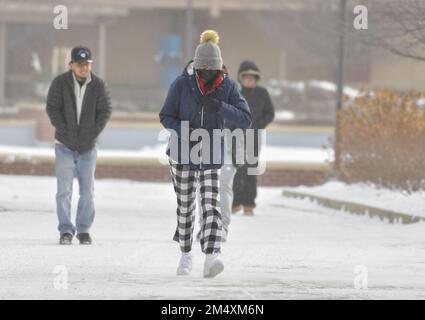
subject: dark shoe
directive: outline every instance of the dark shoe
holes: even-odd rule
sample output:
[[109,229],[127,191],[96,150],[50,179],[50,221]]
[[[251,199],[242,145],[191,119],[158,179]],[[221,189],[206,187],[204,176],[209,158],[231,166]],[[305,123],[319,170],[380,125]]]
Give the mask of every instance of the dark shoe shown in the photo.
[[72,243],[72,241],[73,235],[69,233],[65,233],[60,236],[59,244],[62,245],[71,245]]
[[89,233],[81,233],[76,235],[77,239],[80,241],[80,245],[90,245],[92,244],[92,240]]

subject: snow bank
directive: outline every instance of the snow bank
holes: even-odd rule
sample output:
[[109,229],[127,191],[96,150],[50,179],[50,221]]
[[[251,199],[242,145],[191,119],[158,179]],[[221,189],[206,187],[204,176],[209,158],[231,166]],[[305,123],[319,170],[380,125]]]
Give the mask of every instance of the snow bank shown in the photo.
[[275,120],[282,121],[294,120],[295,118],[295,113],[291,111],[285,110],[279,110],[281,111],[276,111],[275,116]]
[[[320,164],[333,161],[333,151],[316,148],[274,147],[276,146],[266,146],[261,156],[262,160],[269,162],[284,163],[316,163]],[[0,146],[0,161],[12,163],[18,159],[23,159],[29,161],[36,158],[38,159],[43,158],[54,159],[54,150],[50,148],[22,147],[6,146]],[[137,151],[107,150],[99,150],[99,159],[114,159],[118,158],[129,159],[166,159],[166,145],[159,145],[149,146]]]
[[[284,89],[289,89],[297,91],[302,94],[307,88],[316,88],[325,92],[336,93],[337,89],[337,85],[332,82],[321,80],[316,80],[314,79],[306,82],[298,81],[286,81],[288,80],[279,81],[275,79],[271,79],[269,82],[267,87],[271,95],[281,95]],[[360,91],[352,87],[348,86],[344,86],[343,93],[352,99],[360,95]]]
[[374,185],[361,183],[348,185],[342,182],[329,182],[319,186],[310,187],[303,186],[294,188],[286,188],[287,190],[291,190],[313,195],[329,198],[342,201],[348,201],[362,204],[378,208],[409,214],[415,216],[425,217],[425,192],[421,191],[410,194],[400,191],[379,188]]

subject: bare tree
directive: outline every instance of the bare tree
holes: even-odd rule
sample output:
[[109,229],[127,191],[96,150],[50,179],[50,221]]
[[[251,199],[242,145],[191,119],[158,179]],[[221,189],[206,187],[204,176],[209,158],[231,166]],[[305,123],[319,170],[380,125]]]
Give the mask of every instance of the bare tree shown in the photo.
[[363,1],[353,0],[351,4],[362,4],[367,6],[369,19],[369,30],[366,32],[351,32],[351,36],[360,40],[364,43],[370,46],[383,48],[397,55],[408,58],[423,61],[425,60],[425,0],[361,0]]

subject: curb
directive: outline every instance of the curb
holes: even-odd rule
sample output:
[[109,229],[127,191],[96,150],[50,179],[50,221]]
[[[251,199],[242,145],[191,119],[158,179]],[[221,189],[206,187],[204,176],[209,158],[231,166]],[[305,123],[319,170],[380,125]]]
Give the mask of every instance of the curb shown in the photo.
[[393,223],[410,224],[425,221],[425,218],[419,217],[404,213],[392,211],[361,204],[347,201],[337,200],[332,199],[293,191],[283,190],[282,196],[292,198],[299,198],[303,199],[307,198],[311,201],[314,201],[323,206],[329,208],[333,209],[346,211],[352,214],[369,216],[370,218],[377,217],[382,221],[386,221]]

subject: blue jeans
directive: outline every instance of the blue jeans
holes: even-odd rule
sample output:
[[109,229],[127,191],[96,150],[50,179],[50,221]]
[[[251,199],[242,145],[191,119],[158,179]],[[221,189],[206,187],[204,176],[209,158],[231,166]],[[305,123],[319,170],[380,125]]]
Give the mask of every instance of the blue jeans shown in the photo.
[[[59,223],[58,229],[61,235],[65,233],[69,233],[75,235],[75,232],[80,233],[88,233],[93,222],[95,214],[94,197],[94,188],[95,174],[97,155],[97,151],[96,147],[89,151],[81,155],[60,144],[56,144],[55,150],[56,160],[57,194],[56,193],[57,212]],[[79,200],[76,219],[76,228],[71,221],[71,206],[74,177],[78,177],[79,187]]]

